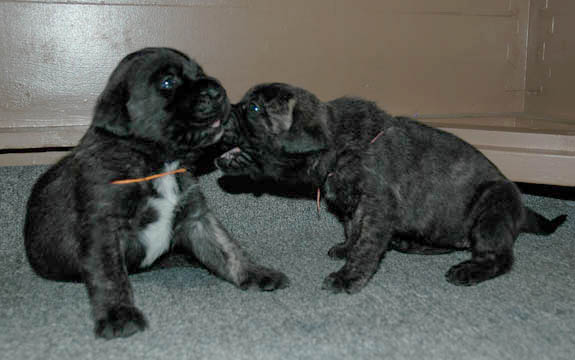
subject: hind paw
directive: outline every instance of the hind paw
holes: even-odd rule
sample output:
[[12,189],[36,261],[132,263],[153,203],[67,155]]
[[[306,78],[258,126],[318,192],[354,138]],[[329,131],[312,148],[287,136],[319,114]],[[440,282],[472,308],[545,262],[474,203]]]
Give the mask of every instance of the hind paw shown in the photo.
[[445,276],[450,283],[460,286],[471,286],[498,276],[504,274],[510,270],[512,262],[512,257],[503,255],[501,255],[489,261],[468,260],[452,267],[448,271]]

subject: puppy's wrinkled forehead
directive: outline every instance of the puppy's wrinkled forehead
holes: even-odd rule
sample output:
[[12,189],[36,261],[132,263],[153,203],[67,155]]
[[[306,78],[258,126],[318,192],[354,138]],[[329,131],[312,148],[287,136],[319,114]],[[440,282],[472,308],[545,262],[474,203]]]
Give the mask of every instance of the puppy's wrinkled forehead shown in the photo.
[[293,107],[293,101],[289,101],[295,98],[295,94],[288,88],[278,85],[272,84],[265,86],[259,87],[253,90],[249,97],[249,101],[254,101],[266,106],[266,111],[277,114],[290,114]]
[[205,76],[202,68],[193,60],[186,55],[174,49],[158,48],[147,48],[131,54],[124,58],[120,67],[124,69],[126,79],[129,81],[141,81],[143,76],[151,77],[159,73],[171,73],[178,74],[189,79],[195,79],[199,77]]
[[146,64],[146,69],[152,72],[174,72],[184,77],[184,78],[193,79],[204,76],[203,69],[194,61],[186,57],[181,56],[176,53],[172,54],[168,54],[150,59],[149,63]]

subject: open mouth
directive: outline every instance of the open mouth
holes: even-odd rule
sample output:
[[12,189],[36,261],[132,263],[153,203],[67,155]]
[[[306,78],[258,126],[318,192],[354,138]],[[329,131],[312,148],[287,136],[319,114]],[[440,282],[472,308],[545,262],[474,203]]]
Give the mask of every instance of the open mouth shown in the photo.
[[227,116],[225,113],[220,112],[208,118],[205,118],[200,120],[196,119],[192,122],[189,123],[190,126],[197,129],[215,129],[222,128],[223,119]]
[[180,146],[190,150],[209,146],[219,141],[224,136],[223,118],[227,115],[218,114],[212,118],[204,120],[200,123],[196,122],[192,123],[193,124],[188,123],[188,127],[179,130],[175,136],[176,141],[174,142],[181,144]]
[[196,115],[196,119],[190,124],[193,126],[199,128],[221,128],[225,120],[229,115],[231,109],[231,105],[227,102],[224,102],[218,110],[214,110],[214,111],[207,114]]

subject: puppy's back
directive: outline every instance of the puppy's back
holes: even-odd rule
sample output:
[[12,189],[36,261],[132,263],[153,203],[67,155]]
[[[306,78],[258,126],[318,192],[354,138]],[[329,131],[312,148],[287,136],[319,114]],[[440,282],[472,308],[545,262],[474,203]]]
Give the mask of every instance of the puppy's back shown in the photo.
[[475,194],[474,189],[485,183],[506,180],[494,164],[473,146],[454,135],[407,117],[393,117],[378,107],[375,103],[357,98],[344,97],[327,103],[333,108],[334,120],[333,133],[335,146],[340,155],[361,153],[362,169],[368,169],[374,182],[374,189],[388,187],[397,189],[405,204],[419,205],[423,208],[442,208],[441,203],[448,202],[454,204],[451,208],[462,213]]
[[[498,178],[502,176],[498,169],[485,156],[469,143],[450,133],[427,125],[409,117],[401,116],[392,116],[379,107],[376,103],[355,97],[342,97],[329,102],[328,104],[332,109],[334,116],[332,127],[337,148],[345,149],[351,146],[358,148],[369,149],[375,147],[399,156],[415,159],[421,159],[427,156],[434,161],[434,168],[440,167],[451,168],[465,162],[472,162],[479,171],[489,177]],[[390,144],[394,149],[388,149],[379,143]]]

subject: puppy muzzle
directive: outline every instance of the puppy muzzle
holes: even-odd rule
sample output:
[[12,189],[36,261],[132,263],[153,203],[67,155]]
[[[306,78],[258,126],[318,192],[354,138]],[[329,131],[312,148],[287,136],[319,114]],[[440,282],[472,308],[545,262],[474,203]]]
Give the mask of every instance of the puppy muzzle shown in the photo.
[[218,81],[212,78],[204,78],[195,82],[193,86],[195,90],[196,96],[193,96],[193,102],[192,106],[195,122],[194,120],[194,125],[206,126],[207,125],[214,127],[220,126],[227,116],[230,107],[225,90]]

